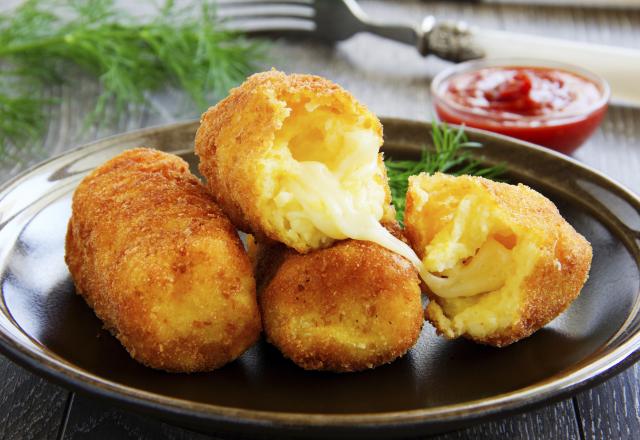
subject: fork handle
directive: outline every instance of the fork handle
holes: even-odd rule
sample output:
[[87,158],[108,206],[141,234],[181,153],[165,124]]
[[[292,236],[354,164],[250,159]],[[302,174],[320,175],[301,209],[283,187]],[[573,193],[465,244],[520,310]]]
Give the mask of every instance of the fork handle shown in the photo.
[[420,26],[414,27],[404,24],[385,24],[374,22],[365,17],[360,17],[360,26],[357,32],[366,32],[389,39],[414,46],[423,56],[434,55],[452,61],[464,61],[469,59],[481,57],[482,53],[469,40],[470,34],[466,23],[454,21],[437,21],[434,16],[426,16]]
[[367,21],[363,23],[362,31],[399,42],[415,46],[417,45],[421,37],[419,30],[406,25],[402,25],[384,24]]

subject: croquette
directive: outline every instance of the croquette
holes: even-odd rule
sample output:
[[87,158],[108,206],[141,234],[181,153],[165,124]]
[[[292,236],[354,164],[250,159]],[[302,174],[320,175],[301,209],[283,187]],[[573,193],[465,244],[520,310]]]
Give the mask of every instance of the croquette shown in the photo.
[[259,242],[273,241],[282,243],[302,253],[330,246],[334,241],[349,238],[372,241],[402,255],[416,265],[421,263],[410,247],[390,234],[380,223],[390,216],[390,193],[380,148],[383,142],[381,122],[343,88],[321,77],[272,71],[253,75],[241,86],[231,91],[229,96],[203,114],[195,142],[195,151],[200,161],[199,168],[216,200],[238,229],[255,235]]
[[426,310],[426,317],[442,335],[451,338],[462,336],[481,343],[499,347],[508,345],[532,334],[563,312],[578,295],[587,279],[592,257],[591,245],[565,221],[551,201],[527,186],[495,182],[479,177],[464,176],[456,177],[438,173],[432,176],[423,174],[409,178],[405,216],[406,234],[412,246],[423,261],[422,277],[426,284],[430,301]]
[[424,320],[421,302],[420,282],[416,269],[404,258],[374,243],[349,239],[335,243],[331,247],[302,254],[281,245],[258,246],[257,278],[259,302],[266,338],[288,358],[304,369],[346,372],[366,370],[390,362],[406,353],[415,343],[419,336]]
[[122,153],[99,167],[83,179],[73,195],[72,212],[66,238],[66,260],[78,293],[82,296],[111,333],[118,339],[134,359],[150,367],[173,372],[192,372],[213,370],[237,358],[259,338],[261,326],[251,265],[235,229],[200,182],[189,171],[187,163],[177,156],[149,149],[134,149]]

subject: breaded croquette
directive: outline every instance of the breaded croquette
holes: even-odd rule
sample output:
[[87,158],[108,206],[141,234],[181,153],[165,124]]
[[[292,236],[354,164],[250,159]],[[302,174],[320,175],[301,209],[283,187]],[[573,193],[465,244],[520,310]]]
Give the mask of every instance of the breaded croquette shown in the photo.
[[500,347],[527,337],[563,312],[578,295],[588,276],[592,255],[591,245],[564,220],[553,203],[527,186],[493,182],[484,178],[467,176],[455,177],[437,173],[432,176],[423,174],[409,178],[405,216],[406,234],[414,249],[423,261],[422,277],[428,287],[430,300],[425,317],[448,339],[463,336],[478,342]]
[[235,229],[197,179],[190,173],[186,162],[174,155],[147,149],[135,149],[123,153],[110,160],[83,179],[73,195],[72,214],[68,227],[65,258],[78,292],[84,298],[111,333],[116,336],[134,359],[150,367],[175,372],[191,372],[212,370],[234,360],[258,339],[261,329],[251,265]]
[[304,369],[349,372],[369,369],[390,362],[406,353],[416,342],[424,321],[421,301],[420,282],[417,272],[410,263],[398,255],[374,243],[354,240],[343,240],[330,247],[302,255],[281,245],[258,246],[258,295],[266,338],[287,357]]
[[204,114],[195,139],[195,150],[200,159],[200,170],[217,202],[239,229],[254,234],[260,242],[270,240],[283,243],[301,253],[329,246],[336,240],[350,238],[375,242],[406,257],[416,265],[421,263],[410,247],[390,234],[380,223],[389,212],[390,194],[380,148],[383,142],[381,122],[351,95],[339,86],[323,78],[309,75],[286,75],[275,70],[254,75],[223,100]]

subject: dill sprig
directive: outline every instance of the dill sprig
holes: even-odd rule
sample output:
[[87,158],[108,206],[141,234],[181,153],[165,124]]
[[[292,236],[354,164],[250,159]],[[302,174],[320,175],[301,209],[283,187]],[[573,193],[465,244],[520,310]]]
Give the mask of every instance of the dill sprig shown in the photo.
[[169,0],[150,17],[133,17],[116,8],[113,0],[28,0],[16,9],[0,17],[0,160],[4,160],[10,146],[18,150],[42,134],[45,111],[51,100],[43,99],[45,86],[64,81],[77,68],[97,78],[102,88],[89,122],[103,121],[108,106],[113,106],[114,115],[130,107],[139,108],[148,104],[148,93],[167,87],[176,87],[184,90],[199,110],[204,109],[209,102],[226,94],[228,90],[258,68],[257,63],[264,59],[262,43],[247,40],[237,33],[225,30],[216,16],[214,0],[196,0],[180,8]]
[[471,175],[480,176],[491,179],[495,179],[505,172],[505,166],[501,164],[492,166],[484,166],[467,148],[481,148],[482,144],[469,141],[462,127],[456,130],[452,129],[445,123],[438,124],[434,121],[432,125],[432,135],[433,149],[424,148],[421,152],[420,160],[397,160],[389,159],[385,160],[391,193],[392,201],[396,209],[398,220],[402,223],[404,217],[406,193],[408,188],[408,178],[423,172],[429,174],[439,172],[457,175]]

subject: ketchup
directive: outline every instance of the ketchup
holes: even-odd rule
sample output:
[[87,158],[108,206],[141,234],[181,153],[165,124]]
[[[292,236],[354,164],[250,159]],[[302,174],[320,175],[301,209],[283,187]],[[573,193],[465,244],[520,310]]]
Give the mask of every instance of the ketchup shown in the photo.
[[444,121],[493,131],[549,147],[567,153],[572,152],[588,138],[601,122],[607,107],[605,92],[593,80],[565,70],[539,67],[504,66],[500,67],[486,67],[453,75],[443,81],[435,91],[434,103],[437,114]]

